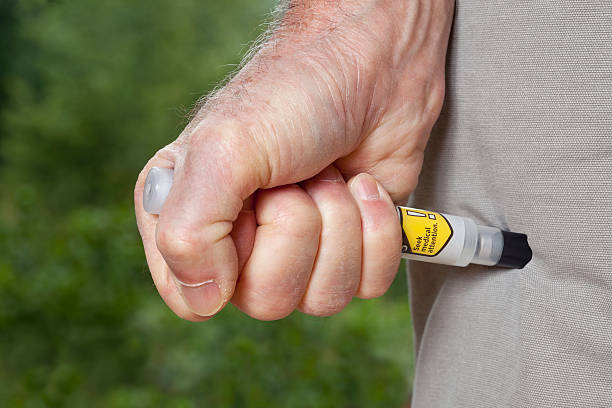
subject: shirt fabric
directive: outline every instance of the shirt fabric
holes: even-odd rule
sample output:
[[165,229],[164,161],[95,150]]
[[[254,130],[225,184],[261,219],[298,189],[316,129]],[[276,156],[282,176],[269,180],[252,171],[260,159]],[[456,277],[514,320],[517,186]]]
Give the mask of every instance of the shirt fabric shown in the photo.
[[478,223],[527,234],[535,257],[522,271],[476,266],[462,268],[415,262],[409,264],[410,286],[417,361],[413,393],[413,408],[460,407],[612,407],[612,1],[608,0],[513,0],[458,0],[447,62],[447,95],[442,114],[432,134],[412,206],[472,218]]

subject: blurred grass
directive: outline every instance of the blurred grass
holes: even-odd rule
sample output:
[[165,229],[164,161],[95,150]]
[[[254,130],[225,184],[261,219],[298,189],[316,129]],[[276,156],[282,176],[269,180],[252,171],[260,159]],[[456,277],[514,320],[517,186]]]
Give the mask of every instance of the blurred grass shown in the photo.
[[331,318],[314,318],[297,313],[282,321],[265,323],[252,320],[230,306],[207,324],[192,324],[176,318],[161,301],[150,279],[135,224],[131,198],[134,180],[147,159],[182,130],[184,113],[199,96],[212,88],[240,59],[246,44],[260,34],[260,26],[273,6],[272,1],[228,0],[97,1],[5,0],[0,3],[0,327],[0,407],[90,407],[391,407],[401,405],[408,395],[412,365],[412,336],[404,273],[400,273],[387,297],[373,301],[355,300],[345,311]]

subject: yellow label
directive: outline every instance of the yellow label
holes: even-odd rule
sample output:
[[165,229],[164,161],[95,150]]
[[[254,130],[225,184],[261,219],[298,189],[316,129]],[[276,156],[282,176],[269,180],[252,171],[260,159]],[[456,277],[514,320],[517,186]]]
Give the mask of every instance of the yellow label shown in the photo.
[[402,249],[403,253],[427,256],[436,256],[446,245],[450,240],[453,234],[453,230],[448,221],[441,214],[433,212],[402,207],[398,207],[398,210],[402,227],[403,244]]

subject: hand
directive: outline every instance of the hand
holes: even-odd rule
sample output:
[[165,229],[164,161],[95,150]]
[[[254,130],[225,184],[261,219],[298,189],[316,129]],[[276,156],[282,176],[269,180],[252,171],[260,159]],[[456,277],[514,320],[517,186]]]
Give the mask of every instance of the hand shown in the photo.
[[[367,299],[382,295],[390,286],[399,265],[401,233],[393,201],[404,200],[416,185],[429,133],[438,116],[444,98],[444,63],[454,4],[447,0],[400,1],[396,0],[293,1],[266,42],[237,75],[207,102],[177,140],[157,153],[145,166],[135,187],[135,205],[138,224],[153,279],[163,299],[178,316],[195,321],[205,320],[223,308],[230,300],[248,315],[263,320],[280,319],[296,309],[315,315],[330,315],[343,309],[354,295]],[[145,212],[142,207],[142,192],[145,176],[152,166],[174,167],[174,184],[159,217]]]

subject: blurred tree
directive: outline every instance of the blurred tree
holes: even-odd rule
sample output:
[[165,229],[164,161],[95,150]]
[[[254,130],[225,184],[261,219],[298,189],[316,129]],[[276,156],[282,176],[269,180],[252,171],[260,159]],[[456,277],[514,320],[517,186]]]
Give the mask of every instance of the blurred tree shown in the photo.
[[[14,47],[16,40],[17,20],[16,16],[17,0],[5,0],[0,3],[0,94],[0,112],[6,104],[7,98],[7,91],[8,79],[12,70],[15,51]],[[0,141],[6,132],[0,126]],[[0,156],[0,165],[2,164]]]
[[207,324],[190,324],[175,317],[158,297],[148,274],[133,215],[131,191],[139,170],[155,151],[175,138],[184,124],[184,113],[200,95],[210,90],[238,62],[247,44],[261,32],[261,23],[273,6],[271,1],[232,0],[80,1],[11,0],[0,3],[0,216],[0,406],[188,407],[192,406],[235,407],[319,407],[394,406],[404,401],[406,386],[405,372],[411,362],[409,309],[405,297],[405,278],[401,274],[390,298],[370,302],[358,301],[334,318],[318,319],[296,314],[280,322],[264,323],[252,320],[230,307]]
[[46,195],[47,206],[60,209],[88,204],[115,203],[130,193],[131,182],[148,157],[157,149],[175,138],[180,130],[183,113],[178,107],[189,107],[196,97],[209,90],[228,70],[227,64],[238,60],[244,44],[258,33],[256,16],[260,17],[273,6],[269,3],[234,0],[201,2],[193,0],[144,2],[103,1],[51,2],[30,0],[20,2],[16,12],[22,26],[19,35],[18,53],[12,55],[14,68],[6,81],[12,104],[3,116],[12,136],[2,144],[2,156],[11,172],[12,182],[33,183]]

